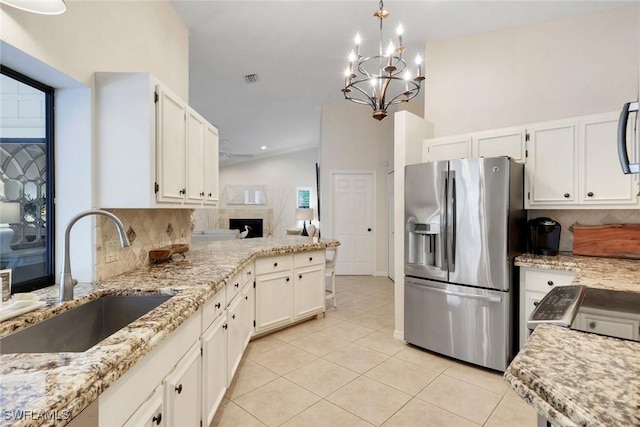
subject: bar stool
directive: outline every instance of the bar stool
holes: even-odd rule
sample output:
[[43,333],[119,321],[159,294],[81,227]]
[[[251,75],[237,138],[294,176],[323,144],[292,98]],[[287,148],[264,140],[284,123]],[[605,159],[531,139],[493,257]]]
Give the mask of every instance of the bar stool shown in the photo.
[[330,289],[326,289],[326,299],[328,300],[333,299],[333,307],[336,308],[337,306],[336,301],[335,278],[335,266],[337,255],[338,247],[327,247],[325,257],[325,277],[331,277],[331,285]]

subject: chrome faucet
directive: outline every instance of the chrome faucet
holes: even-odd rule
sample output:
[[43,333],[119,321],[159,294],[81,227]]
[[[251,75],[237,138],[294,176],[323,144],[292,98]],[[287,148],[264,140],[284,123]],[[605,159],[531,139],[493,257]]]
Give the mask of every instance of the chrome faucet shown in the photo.
[[69,301],[73,299],[73,287],[78,283],[73,278],[71,274],[70,255],[70,231],[74,224],[80,219],[86,216],[93,215],[101,215],[105,216],[113,221],[119,234],[120,244],[122,248],[127,247],[131,244],[128,239],[122,222],[113,213],[98,209],[94,209],[81,212],[70,219],[65,230],[63,261],[63,270],[61,274],[59,285],[59,302]]

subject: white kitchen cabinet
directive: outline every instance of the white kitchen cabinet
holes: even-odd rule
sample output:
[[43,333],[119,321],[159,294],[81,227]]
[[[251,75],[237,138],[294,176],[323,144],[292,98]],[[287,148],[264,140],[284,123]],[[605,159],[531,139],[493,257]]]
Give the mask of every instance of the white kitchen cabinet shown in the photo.
[[299,320],[324,312],[326,302],[324,284],[324,271],[325,257],[324,250],[319,251],[308,251],[291,254],[260,258],[255,261],[255,270],[256,274],[255,283],[255,334],[258,335],[287,325]]
[[256,322],[255,331],[257,333],[289,324],[293,321],[293,291],[292,270],[286,270],[279,272],[260,275],[256,274]]
[[529,335],[529,331],[527,327],[527,321],[540,300],[552,289],[557,286],[569,286],[576,277],[576,272],[569,271],[532,268],[520,268],[520,317],[519,321],[520,347],[524,345],[528,339]]
[[427,139],[423,141],[423,162],[431,161],[446,160],[465,158],[470,158],[472,154],[471,145],[471,135],[455,135],[457,136],[452,136],[433,138]]
[[[604,114],[581,121],[580,126],[581,137],[580,154],[580,186],[580,192],[579,203],[587,205],[610,205],[614,204],[629,205],[638,205],[637,193],[638,187],[631,175],[625,175],[621,169],[616,147],[618,124],[618,114]],[[632,138],[627,138],[630,144]]]
[[205,125],[204,152],[204,188],[205,194],[204,205],[217,205],[219,200],[219,145],[218,130],[214,126],[207,122]]
[[580,117],[560,122],[536,125],[528,129],[530,137],[528,148],[529,155],[526,166],[525,191],[527,195],[524,208],[567,209],[604,208],[632,208],[639,207],[640,203],[637,197],[638,187],[631,175],[624,175],[621,170],[617,154],[617,133],[618,113],[607,113],[597,115]]
[[580,330],[609,336],[613,336],[625,339],[637,341],[640,337],[640,318],[637,314],[618,312],[616,313],[609,311],[592,308],[581,307],[580,313],[578,313],[574,322]]
[[255,294],[253,281],[245,283],[245,284],[241,292],[241,303],[244,305],[242,313],[243,316],[242,323],[243,330],[241,335],[243,352],[253,335],[254,328],[255,312]]
[[158,386],[151,396],[145,401],[125,424],[123,427],[160,427],[165,425],[163,417],[163,386]]
[[241,295],[237,295],[231,302],[227,309],[228,339],[227,377],[229,385],[230,384],[242,358],[243,350],[243,338],[242,336],[245,329],[242,324],[243,318],[243,312],[244,304],[240,304],[243,300]]
[[205,168],[204,164],[205,136],[206,120],[197,113],[191,109],[187,109],[186,114],[187,119],[186,150],[187,154],[186,159],[187,169],[186,198],[188,202],[197,203],[202,203],[205,199],[205,187],[204,189],[205,179],[204,174]]
[[526,129],[529,133],[528,156],[525,171],[525,190],[527,194],[525,201],[525,208],[548,205],[567,205],[576,204],[577,200],[578,177],[577,173],[578,167],[578,124],[572,120],[539,125]]
[[181,203],[185,200],[186,186],[186,140],[187,132],[186,127],[187,105],[166,88],[159,84],[155,88],[158,96],[157,107],[157,175],[158,193],[157,198],[159,202],[168,202]]
[[209,426],[211,423],[227,389],[229,381],[227,359],[228,348],[227,344],[228,338],[228,329],[226,312],[217,318],[215,322],[208,327],[201,337],[202,347],[202,416],[203,424]]
[[164,411],[166,415],[166,425],[170,426],[193,427],[199,427],[201,416],[200,406],[201,396],[200,371],[201,362],[200,360],[201,354],[199,341],[190,348],[190,349],[170,374],[163,380],[164,394]]
[[520,163],[524,163],[526,159],[525,151],[526,131],[524,127],[515,128],[501,129],[475,133],[472,134],[472,157],[491,157],[508,156]]
[[149,73],[125,73],[110,72],[95,74],[96,131],[96,185],[95,206],[106,208],[150,208],[183,207],[188,208],[217,204],[218,194],[218,165],[217,130]]

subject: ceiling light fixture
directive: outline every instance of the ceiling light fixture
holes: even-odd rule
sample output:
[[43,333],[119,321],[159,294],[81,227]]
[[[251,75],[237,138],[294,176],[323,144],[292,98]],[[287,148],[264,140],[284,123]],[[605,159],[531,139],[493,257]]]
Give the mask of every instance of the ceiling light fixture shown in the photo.
[[389,14],[383,7],[383,1],[379,1],[379,9],[374,13],[374,17],[379,20],[380,35],[379,54],[368,57],[360,56],[360,48],[361,38],[358,32],[355,37],[355,50],[349,54],[349,63],[345,72],[345,84],[342,90],[346,99],[356,103],[371,106],[374,110],[373,117],[378,120],[384,119],[387,115],[387,108],[391,105],[406,102],[418,95],[421,83],[424,78],[422,74],[422,59],[418,53],[415,60],[415,72],[411,72],[402,56],[405,49],[402,42],[403,29],[400,24],[397,29],[397,46],[390,40],[387,49],[383,52],[382,33],[382,22]]
[[66,5],[64,0],[0,0],[0,3],[5,4],[24,11],[40,14],[49,15],[56,15],[64,13],[66,9]]
[[267,148],[267,146],[261,146],[261,148],[260,146],[261,150],[266,150]]

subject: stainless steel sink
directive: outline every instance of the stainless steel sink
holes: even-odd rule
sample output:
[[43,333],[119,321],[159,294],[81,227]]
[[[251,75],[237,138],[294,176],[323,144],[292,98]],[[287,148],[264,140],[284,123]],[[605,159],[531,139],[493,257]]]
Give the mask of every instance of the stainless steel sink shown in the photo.
[[26,353],[83,352],[95,345],[171,298],[172,296],[152,295],[142,296],[104,296],[79,306],[0,339],[0,354]]

